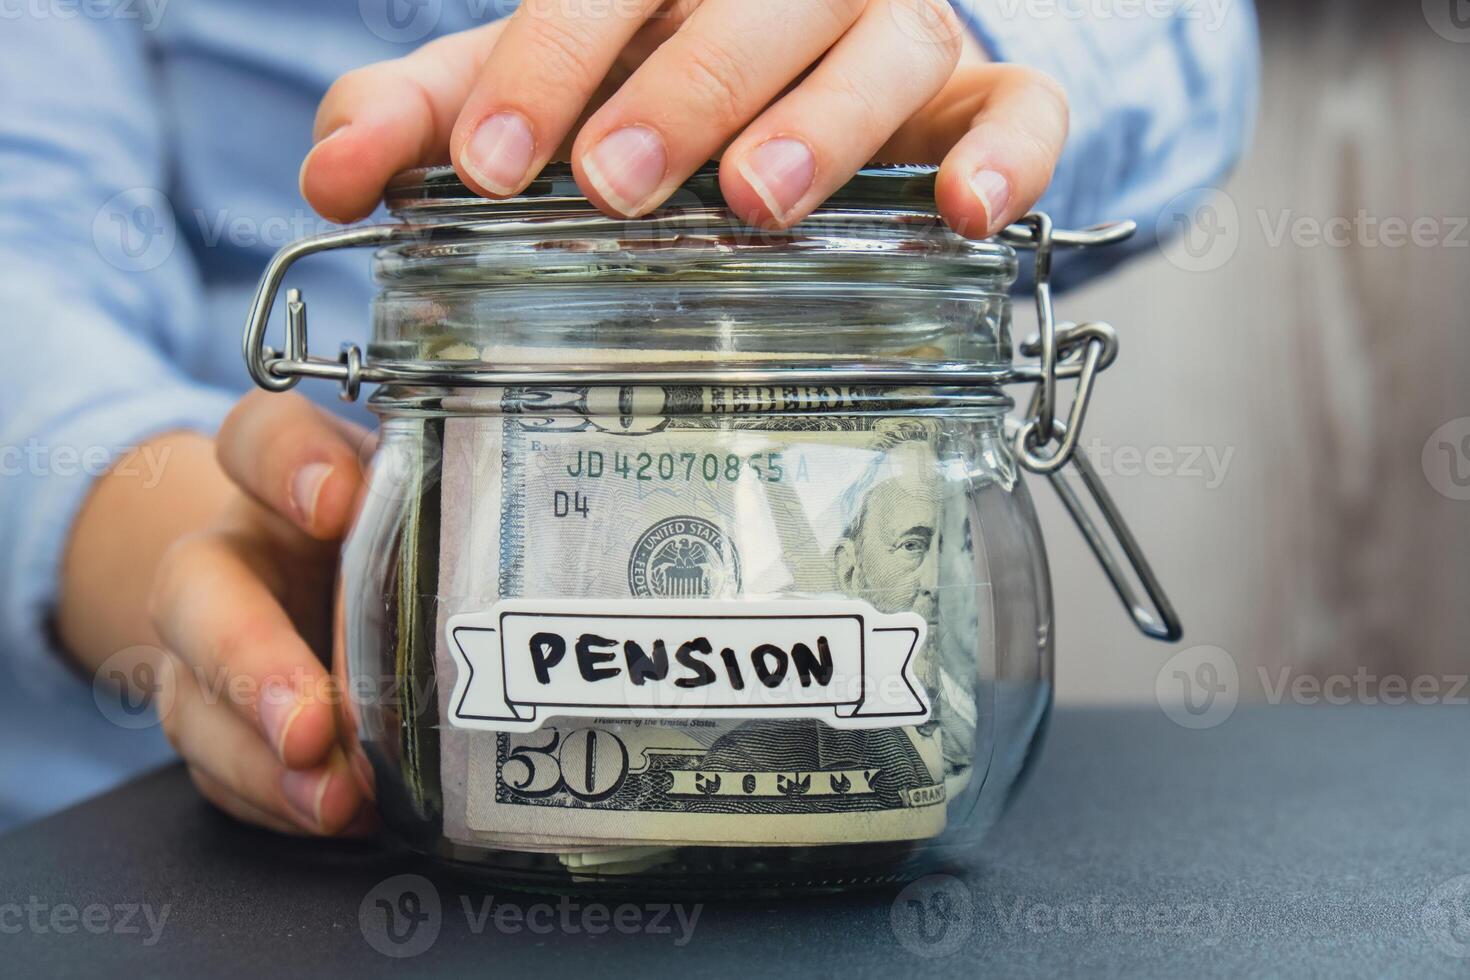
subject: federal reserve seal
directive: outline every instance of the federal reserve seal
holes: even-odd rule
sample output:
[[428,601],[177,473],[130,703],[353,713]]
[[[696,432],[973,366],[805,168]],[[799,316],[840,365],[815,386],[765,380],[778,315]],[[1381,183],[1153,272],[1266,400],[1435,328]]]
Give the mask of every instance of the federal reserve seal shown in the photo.
[[642,534],[635,545],[629,563],[629,581],[632,594],[639,597],[681,598],[702,598],[737,593],[740,587],[739,558],[734,548],[715,525],[700,518],[684,516],[666,519],[654,525]]

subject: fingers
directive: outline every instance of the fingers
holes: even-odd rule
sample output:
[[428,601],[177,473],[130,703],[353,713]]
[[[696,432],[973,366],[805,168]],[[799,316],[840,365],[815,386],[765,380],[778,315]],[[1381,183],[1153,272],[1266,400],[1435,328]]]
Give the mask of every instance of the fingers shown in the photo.
[[363,801],[348,770],[344,755],[336,748],[325,765],[302,771],[287,769],[254,730],[232,712],[220,710],[209,690],[200,685],[194,671],[175,663],[173,680],[175,696],[169,711],[163,717],[164,732],[188,765],[201,792],[231,815],[284,832],[334,834],[348,826],[361,807]]
[[561,0],[525,0],[507,22],[491,56],[486,59],[455,123],[449,142],[453,162],[463,181],[482,194],[505,197],[521,191],[546,164],[569,133],[623,49],[662,0],[629,0],[623,3],[569,4]]
[[579,185],[598,206],[611,213],[628,216],[643,215],[664,202],[674,190],[839,39],[863,12],[864,0],[830,0],[795,3],[784,0],[707,0],[687,20],[584,125],[573,148],[573,162]]
[[[153,623],[165,646],[190,669],[179,673],[199,679],[216,703],[214,713],[235,716],[256,733],[261,749],[292,769],[310,769],[324,763],[335,742],[334,690],[323,667],[264,582],[261,569],[251,566],[234,540],[222,534],[201,534],[182,540],[169,550],[160,565],[149,602]],[[227,711],[216,702],[226,701]]]
[[640,28],[619,55],[618,64],[625,67],[628,75],[638,67],[659,47],[671,38],[706,0],[666,0]]
[[957,233],[976,239],[993,235],[1032,209],[1049,184],[1068,132],[1067,96],[1058,83],[1039,71],[1014,65],[991,65],[974,68],[973,91],[984,94],[965,134],[959,137],[945,158],[937,178],[936,199],[941,214]]
[[283,819],[274,813],[256,806],[233,792],[224,783],[197,766],[188,764],[187,768],[191,779],[202,796],[225,813],[239,821],[257,825],[281,834],[299,835],[304,832],[299,823]]
[[[1027,68],[967,63],[954,72],[957,42],[978,53],[944,0],[631,0],[623,4],[568,4],[563,0],[526,0],[511,19],[440,39],[401,59],[352,72],[335,84],[318,111],[315,146],[302,167],[302,191],[317,210],[340,221],[361,217],[373,210],[388,179],[398,170],[450,158],[469,187],[494,197],[519,193],[564,144],[595,97],[616,89],[579,129],[571,155],[578,182],[594,203],[611,213],[637,217],[657,207],[696,169],[745,129],[725,154],[720,181],[731,209],[755,224],[785,226],[801,219],[875,154],[916,161],[944,158],[937,185],[939,209],[954,229],[973,238],[993,234],[1034,206],[1049,182],[1067,130],[1066,96],[1050,78]],[[810,76],[773,106],[769,104],[816,62]]]
[[747,127],[725,153],[721,165],[721,187],[730,209],[751,225],[786,227],[801,220],[870,161],[908,119],[944,88],[958,62],[962,32],[950,7],[940,0],[938,17],[917,17],[913,7],[928,0],[876,0],[806,79]]
[[374,210],[390,177],[404,169],[447,162],[450,130],[478,76],[479,69],[505,27],[504,22],[497,22],[432,41],[405,57],[372,65],[345,74],[330,88],[319,107],[314,128],[314,146],[303,162],[300,179],[302,196],[327,219],[345,222],[361,219]]
[[226,419],[216,439],[217,458],[230,479],[262,504],[318,540],[334,540],[344,535],[352,517],[354,501],[364,478],[358,451],[368,434],[328,415],[300,395],[256,392],[244,397]]

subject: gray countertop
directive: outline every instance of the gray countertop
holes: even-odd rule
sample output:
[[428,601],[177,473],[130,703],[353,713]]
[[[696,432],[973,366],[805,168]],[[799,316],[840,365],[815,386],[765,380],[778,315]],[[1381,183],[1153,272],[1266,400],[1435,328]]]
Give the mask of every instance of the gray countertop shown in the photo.
[[[456,975],[722,976],[775,975],[873,977],[1283,975],[1470,976],[1470,717],[1463,708],[1243,708],[1218,729],[1190,732],[1147,710],[1059,710],[1035,775],[971,868],[960,874],[863,894],[681,908],[663,912],[646,902],[580,902],[488,889],[440,872],[409,855],[372,846],[284,839],[235,824],[200,803],[181,768],[171,768],[0,839],[0,972],[12,975]],[[358,914],[384,897],[426,926],[396,945]],[[905,911],[914,897],[949,914],[920,927]]]

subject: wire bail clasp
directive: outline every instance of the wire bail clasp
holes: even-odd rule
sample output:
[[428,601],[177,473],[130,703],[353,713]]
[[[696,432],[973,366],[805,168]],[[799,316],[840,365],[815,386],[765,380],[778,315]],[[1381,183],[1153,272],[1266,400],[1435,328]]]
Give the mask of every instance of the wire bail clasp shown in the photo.
[[344,401],[357,399],[363,378],[362,351],[354,344],[344,344],[339,357],[333,360],[312,356],[309,351],[305,302],[298,289],[288,290],[285,349],[284,354],[265,344],[265,336],[275,299],[287,271],[294,262],[309,255],[338,248],[374,247],[415,237],[420,233],[412,226],[390,224],[366,226],[330,232],[294,242],[279,250],[269,263],[258,286],[247,317],[243,340],[243,352],[248,371],[256,384],[267,391],[282,392],[294,387],[304,376],[338,381]]
[[[1015,437],[1014,452],[1028,470],[1046,475],[1059,471],[1073,456],[1090,401],[1097,373],[1111,365],[1119,352],[1116,330],[1105,322],[1057,325],[1052,294],[1053,253],[1056,247],[1096,247],[1125,241],[1135,233],[1137,224],[1129,220],[1079,231],[1056,230],[1049,216],[1035,211],[1009,227],[1000,236],[1008,245],[1035,251],[1034,293],[1039,334],[1020,346],[1024,355],[1039,358],[1035,368],[1017,370],[1018,377],[1037,383],[1025,419]],[[1057,421],[1057,380],[1075,378],[1079,384],[1064,426]],[[1049,454],[1042,450],[1055,440],[1058,447]]]
[[[1049,216],[1034,212],[1003,231],[1001,238],[1014,247],[1035,250],[1035,297],[1039,334],[1021,345],[1022,355],[1039,358],[1037,366],[1016,368],[1015,378],[1036,383],[1023,421],[1007,423],[1015,455],[1025,469],[1047,476],[1140,632],[1167,643],[1180,640],[1183,630],[1179,617],[1127,523],[1078,444],[1098,373],[1115,362],[1119,345],[1116,329],[1104,322],[1057,325],[1050,286],[1055,247],[1094,247],[1122,242],[1133,235],[1137,226],[1132,220],[1076,232],[1055,229]],[[1065,423],[1057,415],[1057,380],[1075,378],[1078,385]],[[1101,519],[1093,519],[1082,493],[1072,486],[1062,471],[1071,462]],[[1129,580],[1129,568],[1143,593],[1141,598]],[[1046,453],[1046,447],[1055,441],[1056,449]]]

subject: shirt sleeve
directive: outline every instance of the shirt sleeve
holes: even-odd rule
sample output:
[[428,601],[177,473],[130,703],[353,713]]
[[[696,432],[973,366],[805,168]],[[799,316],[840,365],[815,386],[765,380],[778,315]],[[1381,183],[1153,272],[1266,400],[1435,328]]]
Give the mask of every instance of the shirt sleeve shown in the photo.
[[[0,315],[7,341],[0,394],[0,654],[20,658],[15,668],[40,681],[68,677],[49,630],[69,529],[93,482],[123,454],[156,434],[183,429],[214,432],[234,399],[191,380],[184,371],[202,307],[201,284],[189,247],[181,238],[168,201],[168,160],[145,33],[137,19],[31,16],[6,19],[0,90],[7,94],[0,118]],[[141,479],[156,480],[168,460],[144,458]]]
[[1038,205],[1062,226],[1077,228],[1130,217],[1139,224],[1138,234],[1125,246],[1058,254],[1054,273],[1059,285],[1077,284],[1158,243],[1161,229],[1175,228],[1174,213],[1187,214],[1189,202],[1206,189],[1219,186],[1242,153],[1252,129],[1258,96],[1259,53],[1255,12],[1249,0],[953,0],[993,60],[1029,65],[1052,75],[1068,92],[1072,128],[1050,187]]

